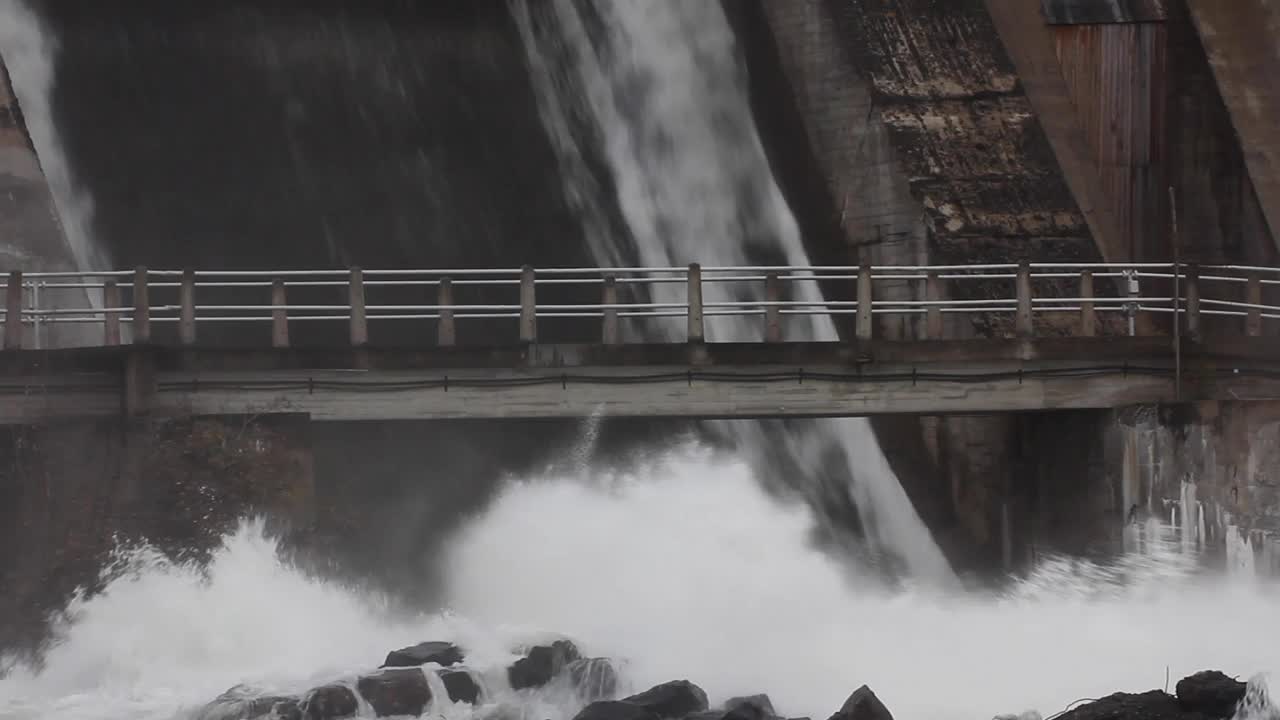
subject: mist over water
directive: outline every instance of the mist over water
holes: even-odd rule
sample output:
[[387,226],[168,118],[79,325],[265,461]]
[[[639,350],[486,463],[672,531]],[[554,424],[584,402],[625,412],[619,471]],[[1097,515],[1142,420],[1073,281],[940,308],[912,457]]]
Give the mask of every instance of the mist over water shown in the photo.
[[[145,552],[134,555],[135,568],[90,601],[77,601],[42,674],[18,667],[0,682],[0,718],[82,720],[183,718],[230,687],[245,683],[266,692],[293,692],[374,668],[389,649],[426,639],[455,639],[466,647],[476,667],[499,668],[510,659],[510,644],[543,631],[569,634],[589,652],[623,660],[625,690],[681,677],[703,684],[713,702],[741,693],[768,691],[781,713],[826,718],[858,684],[869,683],[899,719],[972,719],[1035,708],[1047,715],[1078,699],[1157,688],[1208,666],[1243,676],[1280,670],[1280,594],[1255,579],[1196,576],[1174,544],[1113,568],[1062,559],[998,594],[948,594],[926,588],[889,590],[872,574],[841,564],[810,546],[815,520],[804,503],[782,508],[762,490],[745,462],[691,444],[631,470],[610,473],[572,472],[512,480],[492,506],[443,547],[449,614],[396,618],[375,595],[308,578],[280,561],[258,523],[246,523],[205,572],[169,566]],[[526,711],[528,720],[568,720],[579,704],[547,696]],[[500,699],[513,699],[492,673],[487,683]],[[472,717],[468,707],[435,708],[454,718]]]

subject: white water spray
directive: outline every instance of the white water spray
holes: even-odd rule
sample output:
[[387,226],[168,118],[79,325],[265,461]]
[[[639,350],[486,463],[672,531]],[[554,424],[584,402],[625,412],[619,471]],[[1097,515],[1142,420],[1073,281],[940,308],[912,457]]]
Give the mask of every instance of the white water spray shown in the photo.
[[[596,186],[585,173],[582,147],[569,122],[576,112],[589,114],[611,171],[618,201],[632,238],[592,235],[589,242],[600,264],[616,263],[624,255],[619,248],[633,241],[641,265],[680,266],[693,262],[727,266],[750,265],[752,249],[779,251],[791,266],[811,265],[794,219],[774,181],[752,117],[730,27],[719,2],[601,2],[586,9],[571,0],[553,0],[538,19],[527,2],[514,5],[523,30],[544,119],[576,199],[586,215],[588,232],[605,233],[600,203],[585,200]],[[836,452],[849,477],[849,490],[873,547],[898,557],[917,580],[945,582],[955,579],[950,567],[889,466],[867,420],[858,418],[795,423],[775,439],[754,422],[723,423],[743,448],[768,448],[771,453],[790,453],[804,471],[815,473]],[[834,341],[839,337],[829,314],[793,315],[787,333],[793,339]],[[707,340],[740,341],[759,337],[762,329],[750,319],[730,316],[708,319]],[[704,291],[707,303],[763,299],[762,283],[707,283]],[[683,303],[682,287],[658,283],[652,290],[656,302]],[[818,304],[823,300],[816,283],[799,283],[797,300]],[[677,319],[656,329],[669,338],[681,337]],[[534,25],[545,20],[555,31],[545,35]],[[569,78],[556,73],[556,60],[568,66]]]
[[[814,518],[805,505],[781,507],[761,490],[745,463],[691,446],[627,473],[533,477],[510,485],[491,508],[457,536],[445,552],[450,615],[395,619],[367,593],[305,578],[276,559],[275,548],[252,523],[232,537],[205,574],[152,561],[109,586],[103,595],[72,605],[75,618],[39,675],[19,668],[0,681],[0,718],[15,720],[180,720],[229,688],[244,683],[268,692],[291,692],[374,669],[388,650],[425,639],[457,639],[478,667],[499,667],[510,658],[509,645],[535,631],[568,632],[590,653],[625,660],[624,691],[685,677],[705,686],[713,702],[744,693],[767,691],[786,716],[828,717],[859,684],[869,683],[900,720],[969,720],[1035,708],[1047,717],[1079,699],[1163,687],[1166,667],[1174,680],[1207,667],[1243,676],[1280,670],[1279,595],[1274,587],[1191,574],[1174,541],[1136,565],[1107,568],[1083,562],[1054,562],[1000,596],[891,591],[873,577],[854,575],[809,545]],[[571,701],[540,698],[527,720],[568,720],[579,706]],[[486,716],[465,707],[437,708],[451,720]]]

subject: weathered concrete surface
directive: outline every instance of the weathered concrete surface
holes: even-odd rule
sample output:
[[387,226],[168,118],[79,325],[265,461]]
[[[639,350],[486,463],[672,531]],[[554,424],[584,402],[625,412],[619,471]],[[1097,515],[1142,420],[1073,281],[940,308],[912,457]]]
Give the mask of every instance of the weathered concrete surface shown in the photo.
[[99,574],[117,541],[147,542],[174,560],[198,559],[210,553],[244,513],[259,511],[285,523],[281,526],[303,528],[311,525],[314,506],[310,441],[305,417],[278,416],[270,418],[203,418],[124,424],[114,421],[89,421],[0,429],[0,588],[0,648],[29,647],[41,638],[48,614],[60,608],[78,586],[91,592],[100,587]]
[[[1202,553],[1211,564],[1265,574],[1280,572],[1280,412],[1280,402],[1206,402],[1163,414],[1153,407],[1115,414],[1109,424],[1110,458],[1126,517],[1131,523],[1151,519],[1176,530],[1176,540],[1186,552]],[[1131,531],[1126,540],[1132,549],[1140,549],[1141,535]]]
[[1216,78],[1218,87],[1230,111],[1234,128],[1241,141],[1253,186],[1261,202],[1262,210],[1274,236],[1280,226],[1280,132],[1275,127],[1275,118],[1280,116],[1280,89],[1276,88],[1275,79],[1280,69],[1280,53],[1274,40],[1280,31],[1280,7],[1269,0],[1235,0],[1229,3],[1216,0],[1186,0]]

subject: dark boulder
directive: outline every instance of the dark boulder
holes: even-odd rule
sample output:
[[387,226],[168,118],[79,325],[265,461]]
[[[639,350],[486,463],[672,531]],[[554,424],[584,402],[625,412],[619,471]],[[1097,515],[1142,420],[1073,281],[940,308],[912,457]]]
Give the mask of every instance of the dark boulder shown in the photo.
[[460,669],[456,670],[443,669],[437,672],[444,685],[450,700],[456,703],[461,702],[475,705],[480,698],[480,690],[479,686],[469,672]]
[[384,670],[375,675],[358,678],[357,685],[358,693],[371,705],[377,717],[405,715],[420,716],[430,702],[432,696],[426,677],[420,669],[414,668]]
[[588,702],[611,699],[616,697],[618,677],[612,662],[605,658],[584,658],[572,661],[566,668],[566,674],[579,697]]
[[657,715],[638,705],[623,701],[606,701],[593,702],[589,704],[575,716],[574,720],[661,720]]
[[1083,705],[1057,716],[1057,720],[1203,720],[1204,716],[1194,712],[1184,711],[1175,697],[1158,690],[1139,694],[1117,693]]
[[723,704],[725,718],[731,720],[769,720],[778,716],[767,693],[748,696],[731,698]]
[[623,699],[623,701],[643,708],[661,718],[681,718],[708,710],[708,703],[706,694],[700,687],[686,680],[679,680],[661,684],[643,692]]
[[832,716],[831,720],[893,720],[893,716],[871,689],[867,686],[863,685],[853,692],[840,709]]
[[517,690],[544,686],[571,662],[580,658],[580,652],[572,642],[565,640],[558,640],[549,645],[534,646],[527,651],[526,656],[518,660],[508,668],[508,676],[511,687]]
[[1247,684],[1236,680],[1218,671],[1202,671],[1180,680],[1176,686],[1176,696],[1179,704],[1184,710],[1198,712],[1211,718],[1231,718],[1235,713],[1236,707],[1245,696]]
[[282,696],[273,696],[253,697],[250,689],[238,685],[222,694],[199,712],[195,717],[199,720],[300,720],[301,712],[297,698]]
[[430,663],[436,663],[444,667],[450,666],[462,662],[463,655],[460,649],[452,643],[436,641],[419,643],[413,646],[390,652],[382,666],[384,668],[415,667]]
[[357,712],[358,702],[355,693],[349,688],[339,685],[328,685],[311,690],[307,695],[303,703],[301,710],[303,717],[307,720],[330,720],[351,717]]

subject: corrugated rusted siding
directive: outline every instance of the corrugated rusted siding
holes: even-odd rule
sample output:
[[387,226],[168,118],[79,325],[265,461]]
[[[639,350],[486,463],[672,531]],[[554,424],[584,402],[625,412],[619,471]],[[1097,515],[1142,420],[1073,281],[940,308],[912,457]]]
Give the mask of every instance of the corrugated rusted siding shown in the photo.
[[1166,27],[1158,23],[1059,26],[1055,30],[1058,57],[1088,145],[1094,155],[1106,195],[1113,199],[1119,222],[1129,240],[1133,257],[1152,259],[1151,253],[1164,246],[1159,240],[1165,233],[1166,204],[1164,186]]

